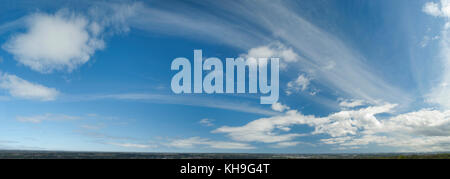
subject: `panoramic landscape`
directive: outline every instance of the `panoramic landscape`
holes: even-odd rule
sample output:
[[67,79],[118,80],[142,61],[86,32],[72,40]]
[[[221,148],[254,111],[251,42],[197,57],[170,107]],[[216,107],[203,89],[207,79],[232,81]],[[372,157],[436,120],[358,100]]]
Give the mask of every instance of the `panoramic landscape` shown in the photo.
[[450,159],[450,154],[446,153],[371,153],[361,154],[357,153],[325,154],[275,154],[239,153],[150,153],[128,152],[78,152],[56,151],[20,151],[16,150],[8,151],[0,151],[0,158],[5,159]]
[[450,159],[450,0],[252,0],[3,0],[0,7],[0,159]]

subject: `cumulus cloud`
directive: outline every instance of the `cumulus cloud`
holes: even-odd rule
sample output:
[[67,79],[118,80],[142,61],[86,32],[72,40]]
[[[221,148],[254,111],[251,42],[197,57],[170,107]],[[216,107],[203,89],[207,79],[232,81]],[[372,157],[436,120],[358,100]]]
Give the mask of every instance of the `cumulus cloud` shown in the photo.
[[450,0],[439,0],[441,1],[437,3],[433,2],[427,2],[423,7],[423,12],[432,16],[439,17],[443,17],[450,18]]
[[287,63],[297,62],[299,57],[299,55],[298,54],[294,52],[292,48],[289,48],[282,44],[278,42],[275,42],[268,45],[255,47],[250,49],[247,54],[243,54],[240,56],[247,58],[256,58],[254,59],[263,58],[280,58],[280,68],[284,69],[285,68],[287,67]]
[[[274,147],[287,147],[302,144],[293,140],[304,135],[321,135],[330,136],[319,140],[324,144],[333,145],[337,149],[347,150],[360,148],[372,144],[382,146],[394,147],[399,151],[413,151],[417,152],[446,151],[450,150],[450,119],[450,111],[442,111],[427,109],[396,115],[391,114],[397,105],[388,103],[383,105],[371,106],[356,110],[346,110],[331,114],[325,117],[319,117],[304,115],[295,110],[287,111],[284,115],[258,119],[250,122],[243,126],[238,126],[234,127],[226,126],[221,127],[213,131],[215,133],[224,133],[235,141],[248,142],[274,143]],[[290,129],[297,125],[311,126],[314,130],[309,133],[296,133],[290,132]],[[390,114],[393,116],[382,118],[377,116],[381,114]]]
[[16,120],[22,122],[36,123],[40,123],[44,121],[64,121],[77,120],[81,119],[81,118],[77,116],[73,116],[57,114],[52,114],[48,113],[48,114],[32,116],[20,116],[16,117]]
[[356,134],[357,130],[379,127],[380,123],[376,120],[375,115],[381,113],[389,112],[395,105],[388,104],[386,105],[373,107],[352,111],[343,111],[329,115],[328,117],[318,118],[312,115],[307,116],[300,113],[296,110],[291,110],[286,112],[285,115],[259,119],[251,122],[243,126],[235,127],[223,126],[212,132],[219,133],[225,133],[233,139],[239,141],[246,141],[270,143],[279,142],[286,142],[298,137],[306,135],[307,134],[291,133],[285,133],[290,131],[291,127],[295,125],[306,125],[314,127],[315,131],[311,134],[328,134],[333,137],[346,135],[349,134]]
[[355,135],[362,131],[370,133],[372,131],[383,127],[382,122],[377,119],[375,115],[392,112],[392,109],[398,105],[392,104],[387,104],[379,106],[373,106],[357,110],[352,110],[342,111],[332,114],[325,118],[325,122],[315,125],[315,130],[312,134],[327,134],[333,137],[339,137],[349,135]]
[[272,103],[271,109],[272,107],[272,110],[280,112],[282,112],[286,110],[291,109],[286,105],[282,104],[278,102],[277,102],[273,104]]
[[442,111],[427,109],[423,109],[418,111],[399,115],[385,122],[385,125],[382,131],[396,131],[413,135],[426,136],[450,136],[450,111]]
[[104,36],[122,32],[126,32],[130,29],[126,24],[127,20],[133,15],[134,9],[138,7],[138,3],[132,4],[118,4],[104,5],[101,7],[93,7],[88,10],[90,13],[84,14],[72,12],[66,9],[62,9],[54,14],[40,13],[36,13],[23,18],[24,25],[26,30],[22,33],[15,34],[3,45],[3,49],[12,54],[19,63],[41,73],[50,73],[54,71],[65,71],[70,72],[89,61],[96,51],[100,50],[105,48]]
[[205,146],[210,148],[219,149],[254,149],[254,147],[248,144],[243,143],[231,142],[217,141],[213,141],[209,139],[197,137],[190,137],[192,138],[174,140],[167,144],[167,146],[179,148],[191,148],[199,146]]
[[427,2],[424,6],[422,10],[426,13],[433,16],[440,16],[442,14],[441,11],[441,10],[438,4],[433,2]]
[[261,46],[253,48],[248,51],[247,57],[260,58],[278,57],[287,62],[293,62],[297,61],[298,57],[298,55],[290,48],[285,47],[283,44],[279,43],[273,43],[266,46]]
[[64,70],[70,71],[87,62],[96,50],[104,48],[104,44],[103,40],[97,39],[94,34],[89,29],[90,24],[89,20],[82,16],[73,14],[66,11],[60,11],[55,14],[38,13],[28,17],[26,21],[26,32],[14,36],[2,47],[7,51],[14,55],[15,59],[20,63],[36,71],[47,73],[57,70]]
[[285,115],[277,116],[255,120],[243,126],[234,127],[228,126],[223,126],[213,131],[213,133],[224,133],[234,140],[238,141],[249,142],[256,142],[271,143],[284,142],[292,140],[297,137],[304,136],[304,134],[292,133],[280,133],[283,132],[289,132],[291,126],[296,125],[318,122],[320,120],[314,121],[315,117],[313,116],[305,116],[301,114],[294,110],[290,110],[292,111],[287,111]]
[[287,95],[290,95],[296,92],[305,91],[308,87],[310,84],[310,79],[303,74],[301,74],[294,80],[287,83],[287,87],[286,92]]
[[39,84],[32,83],[14,75],[9,74],[5,73],[0,73],[0,88],[8,91],[11,96],[19,98],[34,100],[48,101],[55,100],[59,94],[57,90],[53,88],[49,88]]
[[[338,135],[332,138],[322,140],[326,143],[338,145],[344,149],[353,148],[358,148],[369,144],[373,144],[381,146],[395,147],[400,151],[427,152],[440,151],[446,151],[450,150],[450,133],[448,132],[450,128],[450,111],[442,111],[427,109],[423,109],[418,111],[402,114],[385,119],[372,118],[370,123],[371,125],[354,124],[355,127],[362,126],[366,126],[361,130],[357,130],[349,135]],[[349,118],[345,121],[362,120],[359,118],[350,119]]]

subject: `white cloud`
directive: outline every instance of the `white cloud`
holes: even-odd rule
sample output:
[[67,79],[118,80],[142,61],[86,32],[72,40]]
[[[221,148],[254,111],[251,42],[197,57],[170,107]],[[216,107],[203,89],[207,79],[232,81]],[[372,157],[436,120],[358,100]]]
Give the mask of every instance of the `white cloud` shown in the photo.
[[71,71],[89,60],[96,50],[104,48],[104,44],[103,40],[97,38],[93,33],[89,31],[89,27],[90,23],[88,19],[82,16],[63,10],[58,12],[54,15],[50,14],[39,13],[29,16],[26,21],[27,32],[23,33],[14,36],[2,47],[7,51],[13,54],[16,60],[20,63],[34,70],[44,73],[48,73],[57,70],[64,70]]
[[282,112],[286,110],[287,110],[291,109],[286,105],[282,104],[278,102],[277,102],[273,104],[272,103],[271,109],[272,107],[272,110],[280,112]]
[[287,85],[286,94],[288,95],[292,94],[296,92],[305,91],[308,87],[310,84],[310,79],[303,74],[301,74],[294,80],[287,83]]
[[384,127],[381,131],[392,131],[406,133],[413,135],[428,136],[450,136],[450,111],[442,111],[426,109],[422,109],[422,110],[399,115],[394,117],[389,120],[385,122]]
[[321,119],[314,121],[316,118],[313,116],[305,116],[301,114],[294,110],[290,110],[292,111],[287,111],[285,115],[280,116],[276,116],[268,118],[263,118],[256,120],[252,121],[246,125],[237,127],[224,126],[217,129],[212,132],[215,133],[225,133],[234,140],[238,141],[251,142],[258,142],[271,143],[284,142],[289,141],[297,137],[304,136],[304,134],[291,133],[287,133],[282,134],[282,132],[286,132],[290,131],[290,127],[294,125],[307,124],[317,122]]
[[19,98],[35,100],[48,101],[55,100],[59,93],[56,89],[52,88],[49,88],[42,85],[29,82],[14,75],[12,75],[5,73],[0,73],[0,88],[7,90],[10,94],[11,96]]
[[424,5],[422,10],[427,14],[432,15],[430,16],[441,17],[450,18],[450,0],[442,0],[438,3],[432,2],[428,2]]
[[206,118],[199,121],[199,122],[201,125],[209,127],[214,126],[213,121],[215,120],[211,119],[208,119]]
[[428,2],[424,5],[423,9],[423,13],[424,12],[430,15],[435,16],[439,16],[441,15],[441,11],[439,5],[436,3],[432,2]]
[[365,105],[367,103],[363,100],[354,99],[352,100],[342,100],[339,104],[340,107],[349,108],[353,108]]
[[129,27],[127,23],[131,17],[135,15],[135,10],[143,4],[137,3],[126,4],[120,3],[103,4],[101,3],[92,3],[97,6],[90,7],[87,14],[72,12],[66,9],[60,10],[54,14],[40,13],[36,13],[23,18],[20,21],[27,30],[22,33],[18,33],[14,35],[3,45],[3,49],[14,55],[14,59],[33,70],[43,73],[50,73],[54,71],[65,71],[70,72],[86,63],[91,59],[95,52],[105,48],[105,43],[103,39],[106,36],[129,31]]
[[284,45],[279,42],[275,42],[265,46],[261,46],[253,48],[250,49],[247,54],[240,55],[246,58],[256,58],[254,59],[263,58],[280,58],[280,68],[284,69],[287,67],[287,63],[297,62],[299,58],[298,54],[294,52],[292,48],[288,48]]
[[[232,127],[226,126],[221,127],[213,131],[213,133],[224,133],[235,141],[252,142],[275,143],[274,147],[286,147],[298,145],[300,143],[293,141],[295,138],[307,135],[327,135],[330,137],[319,140],[324,144],[333,145],[338,149],[343,150],[355,149],[372,144],[380,146],[386,146],[395,148],[399,151],[413,151],[417,152],[446,151],[450,150],[450,111],[442,111],[427,109],[381,118],[376,116],[385,113],[392,113],[394,108],[398,105],[392,104],[386,104],[382,105],[372,106],[356,110],[346,110],[331,114],[325,117],[306,116],[295,110],[287,111],[284,115],[258,119],[250,122],[243,126]],[[303,134],[290,132],[290,128],[297,125],[304,125],[312,127],[315,131]]]
[[379,114],[388,113],[392,112],[392,109],[398,105],[391,104],[384,104],[386,105],[373,106],[357,110],[353,110],[341,111],[330,115],[326,118],[325,122],[315,125],[315,130],[312,134],[327,134],[333,137],[340,137],[348,135],[355,135],[362,130],[366,132],[381,128],[382,124],[375,116]]
[[[422,152],[445,151],[450,150],[450,123],[450,111],[442,111],[423,109],[418,111],[402,114],[385,119],[372,118],[371,121],[372,125],[362,124],[354,124],[355,127],[358,127],[363,130],[357,130],[353,133],[349,135],[342,135],[327,139],[322,140],[324,143],[337,145],[349,149],[348,147],[359,147],[371,144],[382,146],[394,147],[399,149],[399,151]],[[361,117],[357,118],[351,119],[350,118],[345,121],[361,121]]]
[[195,137],[190,137],[192,138],[174,140],[167,144],[169,146],[179,148],[192,148],[200,145],[201,146],[205,146],[210,148],[219,149],[254,149],[254,147],[248,144],[242,143],[233,142],[215,141],[210,140],[205,138]]
[[290,131],[290,127],[297,125],[306,125],[314,127],[315,131],[311,134],[328,134],[332,136],[341,136],[351,134],[356,134],[359,129],[368,129],[380,127],[380,123],[376,120],[375,115],[381,113],[389,112],[396,105],[386,104],[386,105],[371,107],[362,109],[355,111],[343,111],[329,115],[328,117],[319,118],[312,116],[306,116],[295,110],[287,111],[285,115],[259,119],[251,122],[243,126],[235,127],[224,126],[212,131],[215,133],[225,133],[234,140],[238,141],[271,143],[291,141],[292,139],[308,134],[289,133],[285,133]]
[[80,120],[81,118],[76,116],[72,116],[57,114],[43,114],[45,115],[27,116],[20,116],[16,117],[16,120],[21,122],[40,123],[44,121],[65,121],[76,120]]

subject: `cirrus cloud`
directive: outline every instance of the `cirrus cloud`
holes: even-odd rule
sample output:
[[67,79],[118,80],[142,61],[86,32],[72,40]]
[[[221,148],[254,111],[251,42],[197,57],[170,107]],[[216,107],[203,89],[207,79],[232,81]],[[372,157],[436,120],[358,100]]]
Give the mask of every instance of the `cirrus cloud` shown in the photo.
[[77,120],[81,119],[81,118],[77,116],[73,116],[57,114],[52,114],[48,113],[43,115],[29,116],[19,116],[15,119],[18,121],[23,122],[36,123],[40,123],[44,121],[66,121]]

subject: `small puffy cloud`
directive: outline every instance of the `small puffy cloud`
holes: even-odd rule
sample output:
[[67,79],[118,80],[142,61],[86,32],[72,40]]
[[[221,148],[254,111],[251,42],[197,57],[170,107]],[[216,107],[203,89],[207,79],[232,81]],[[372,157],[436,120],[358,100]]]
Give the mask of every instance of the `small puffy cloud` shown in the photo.
[[174,140],[167,144],[167,146],[179,148],[192,148],[198,146],[205,146],[210,148],[219,149],[254,149],[254,147],[248,144],[242,143],[233,142],[215,141],[210,140],[205,138],[195,137],[190,137],[192,138]]
[[247,58],[256,58],[254,59],[263,58],[280,58],[280,68],[283,68],[282,69],[287,67],[287,63],[297,62],[299,58],[298,54],[294,52],[292,48],[289,48],[282,44],[278,42],[276,42],[265,46],[261,46],[253,48],[250,49],[247,54],[243,54],[240,56]]
[[275,51],[271,48],[268,46],[259,46],[261,47],[256,47],[249,50],[247,55],[246,55],[247,57],[260,58],[269,58],[274,56],[275,55]]
[[303,74],[301,74],[294,80],[287,83],[287,85],[286,94],[288,95],[292,94],[296,92],[305,91],[308,87],[310,84],[310,79]]
[[437,17],[441,17],[450,18],[450,1],[448,0],[439,0],[441,1],[437,3],[433,2],[428,2],[423,6],[422,11],[429,15]]
[[214,126],[213,121],[215,120],[211,119],[208,119],[206,118],[199,121],[199,122],[201,125],[209,127]]
[[366,102],[363,100],[354,99],[352,100],[342,100],[339,104],[340,107],[347,108],[353,108],[361,106],[366,105]]
[[49,88],[39,84],[32,83],[14,75],[12,75],[5,73],[0,73],[0,88],[8,91],[11,96],[19,98],[34,100],[48,101],[55,100],[59,93],[56,89],[52,88]]
[[282,103],[277,102],[277,103],[272,104],[272,107],[271,105],[272,110],[280,112],[282,112],[286,110],[287,110],[291,109],[286,105],[280,104]]
[[16,120],[22,122],[36,123],[40,123],[44,121],[67,121],[76,120],[80,120],[81,118],[77,116],[73,116],[57,114],[43,114],[45,115],[27,116],[20,116],[16,117]]
[[439,5],[437,3],[431,2],[427,2],[424,6],[422,10],[426,13],[433,16],[439,16],[441,15],[441,11]]
[[25,21],[27,29],[25,33],[21,33],[14,36],[2,46],[5,50],[14,55],[15,60],[24,65],[36,71],[44,73],[49,73],[55,70],[64,70],[71,71],[81,65],[85,64],[91,57],[95,51],[104,47],[104,41],[96,37],[96,32],[89,28],[93,26],[88,19],[82,16],[64,10],[54,14],[39,13],[31,15]]

